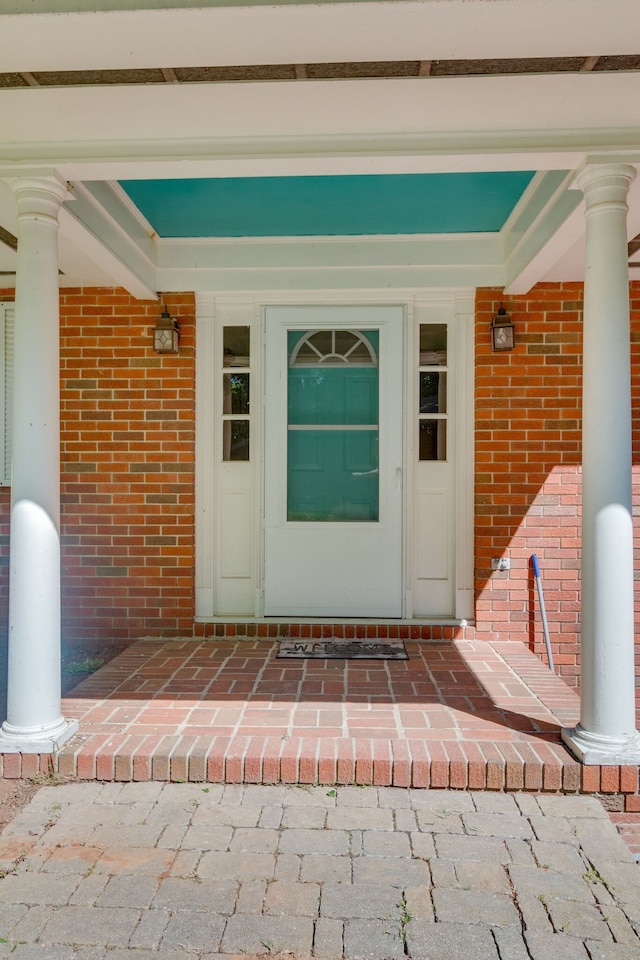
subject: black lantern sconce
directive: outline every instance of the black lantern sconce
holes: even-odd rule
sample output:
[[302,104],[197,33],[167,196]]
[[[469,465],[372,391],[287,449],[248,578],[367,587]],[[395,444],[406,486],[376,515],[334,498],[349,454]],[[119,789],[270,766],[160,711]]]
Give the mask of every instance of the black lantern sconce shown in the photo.
[[493,319],[491,326],[491,330],[492,348],[494,352],[509,351],[513,350],[515,345],[514,332],[514,325],[509,314],[501,303],[497,314]]
[[162,313],[158,319],[153,330],[153,349],[159,354],[179,354],[179,325],[177,319],[171,316],[164,306]]

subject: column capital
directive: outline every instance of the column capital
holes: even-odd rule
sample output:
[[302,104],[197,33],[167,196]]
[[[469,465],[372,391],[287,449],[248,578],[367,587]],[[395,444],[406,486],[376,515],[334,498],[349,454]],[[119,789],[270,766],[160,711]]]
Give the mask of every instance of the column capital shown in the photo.
[[14,194],[18,207],[18,219],[35,216],[42,217],[48,217],[57,221],[60,206],[69,193],[67,182],[55,174],[51,176],[26,176],[7,179],[6,182]]
[[632,164],[612,163],[600,164],[592,163],[583,168],[577,175],[576,184],[583,193],[587,204],[587,208],[603,203],[625,203],[629,187],[636,175],[636,169]]

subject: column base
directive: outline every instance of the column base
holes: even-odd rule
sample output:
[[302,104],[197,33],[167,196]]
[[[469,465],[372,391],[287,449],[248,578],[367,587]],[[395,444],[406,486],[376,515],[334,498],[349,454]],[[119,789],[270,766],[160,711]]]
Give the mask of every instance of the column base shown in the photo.
[[624,739],[603,737],[586,731],[578,724],[575,728],[563,728],[561,734],[563,742],[573,755],[585,765],[606,765],[619,766],[640,764],[640,733],[634,731],[632,735]]
[[52,754],[57,752],[64,743],[78,731],[78,721],[62,719],[50,728],[31,730],[23,728],[17,728],[5,722],[0,729],[0,753]]

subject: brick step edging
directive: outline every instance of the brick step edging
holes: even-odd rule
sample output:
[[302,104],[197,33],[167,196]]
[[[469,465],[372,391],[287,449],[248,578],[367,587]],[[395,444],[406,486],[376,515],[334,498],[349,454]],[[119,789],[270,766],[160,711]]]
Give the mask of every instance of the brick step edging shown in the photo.
[[638,766],[581,766],[558,744],[541,741],[533,743],[397,741],[258,737],[157,737],[145,736],[80,738],[70,742],[56,755],[0,754],[0,777],[11,778],[58,775],[83,780],[116,781],[179,781],[245,783],[353,784],[441,789],[581,793],[623,795],[625,811],[640,812]]

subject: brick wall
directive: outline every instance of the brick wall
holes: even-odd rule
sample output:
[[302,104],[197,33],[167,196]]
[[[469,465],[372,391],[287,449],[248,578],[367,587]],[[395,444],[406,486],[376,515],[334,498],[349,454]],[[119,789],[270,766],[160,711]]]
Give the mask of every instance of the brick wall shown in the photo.
[[[581,416],[582,284],[539,284],[525,296],[507,297],[498,289],[477,290],[476,311],[476,618],[478,636],[520,640],[543,657],[544,646],[537,594],[529,557],[535,552],[540,562],[554,661],[568,682],[577,684],[579,675]],[[634,459],[640,461],[640,283],[632,283],[632,363],[635,376]],[[516,327],[516,348],[512,353],[491,353],[489,327],[502,301],[511,313]],[[511,558],[511,571],[502,573],[491,572],[491,558],[504,555]],[[640,476],[634,466],[635,504],[640,503]]]
[[146,634],[191,634],[194,610],[194,476],[195,376],[195,306],[192,294],[166,296],[166,307],[180,322],[180,354],[159,356],[152,349],[151,330],[159,314],[158,302],[138,302],[121,290],[76,289],[61,292],[61,409],[63,613],[63,636],[67,642],[82,641],[85,648],[107,641],[118,646]]
[[[194,606],[194,477],[195,373],[195,308],[193,294],[166,295],[167,310],[180,321],[180,355],[158,356],[152,349],[151,330],[161,310],[157,302],[138,302],[124,291],[111,289],[69,289],[61,291],[61,502],[63,643],[68,650],[78,646],[87,651],[122,647],[144,634],[181,635],[192,633]],[[2,526],[0,530],[0,612],[3,634],[6,638],[6,621],[9,493],[3,489],[0,499]],[[13,291],[0,291],[0,299],[13,300]]]

